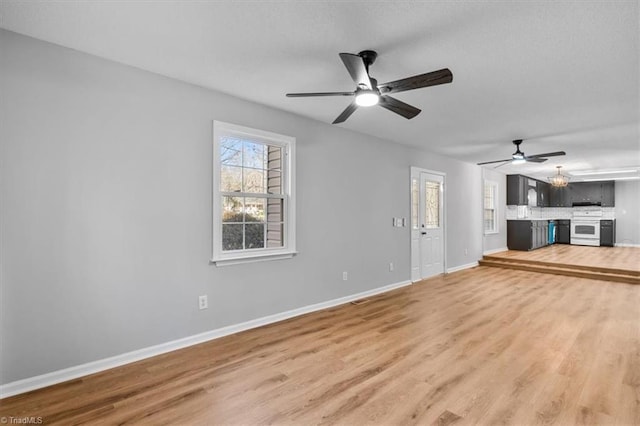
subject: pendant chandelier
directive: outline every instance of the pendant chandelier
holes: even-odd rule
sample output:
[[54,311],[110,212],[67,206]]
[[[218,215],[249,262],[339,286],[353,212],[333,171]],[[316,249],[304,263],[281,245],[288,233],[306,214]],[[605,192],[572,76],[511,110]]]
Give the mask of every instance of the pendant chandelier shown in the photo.
[[557,170],[557,174],[551,177],[547,178],[551,185],[555,187],[565,187],[568,185],[569,181],[570,178],[568,176],[561,174],[561,170],[560,170],[562,166],[556,166]]

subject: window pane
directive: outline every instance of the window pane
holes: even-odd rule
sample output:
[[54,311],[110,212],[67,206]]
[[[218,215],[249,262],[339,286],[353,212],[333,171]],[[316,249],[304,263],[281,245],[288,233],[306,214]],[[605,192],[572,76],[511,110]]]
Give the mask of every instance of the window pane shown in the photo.
[[226,251],[229,250],[238,250],[243,249],[243,224],[222,224],[222,249]]
[[240,192],[242,187],[242,168],[240,167],[223,165],[221,168],[220,191],[225,192]]
[[244,222],[243,213],[243,197],[232,197],[222,196],[223,201],[222,222]]
[[440,226],[439,216],[440,198],[440,183],[436,182],[425,182],[425,228],[439,228]]
[[244,179],[243,192],[252,193],[266,193],[266,181],[265,183],[266,174],[264,170],[248,169],[244,168]]
[[412,214],[411,218],[412,222],[412,229],[418,229],[419,227],[418,223],[419,217],[419,184],[417,179],[412,179],[411,199],[412,207]]
[[261,169],[266,169],[266,146],[260,143],[255,143],[247,141],[244,141],[243,148],[243,166],[245,167]]
[[220,153],[221,163],[224,165],[231,165],[242,166],[242,141],[238,139],[227,137],[222,137],[220,145]]
[[265,248],[264,234],[265,230],[265,225],[261,223],[255,224],[245,224],[245,249]]
[[265,210],[266,198],[245,198],[245,222],[265,222]]

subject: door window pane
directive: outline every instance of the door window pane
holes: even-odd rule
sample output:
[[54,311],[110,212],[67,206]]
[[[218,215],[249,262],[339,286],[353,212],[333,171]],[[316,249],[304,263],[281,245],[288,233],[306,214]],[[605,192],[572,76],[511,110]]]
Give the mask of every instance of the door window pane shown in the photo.
[[427,181],[425,184],[425,228],[440,228],[440,219],[439,215],[440,205],[440,183]]
[[411,221],[412,229],[418,229],[419,227],[418,220],[419,222],[419,184],[418,179],[414,178],[412,181],[411,195],[411,199],[412,207],[411,205],[412,212]]

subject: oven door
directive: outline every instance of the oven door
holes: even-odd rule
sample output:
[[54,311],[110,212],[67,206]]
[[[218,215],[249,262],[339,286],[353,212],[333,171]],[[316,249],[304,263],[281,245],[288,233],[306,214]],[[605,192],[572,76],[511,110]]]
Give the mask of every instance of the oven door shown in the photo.
[[571,244],[600,246],[600,225],[599,221],[589,221],[575,220],[575,219],[571,221]]

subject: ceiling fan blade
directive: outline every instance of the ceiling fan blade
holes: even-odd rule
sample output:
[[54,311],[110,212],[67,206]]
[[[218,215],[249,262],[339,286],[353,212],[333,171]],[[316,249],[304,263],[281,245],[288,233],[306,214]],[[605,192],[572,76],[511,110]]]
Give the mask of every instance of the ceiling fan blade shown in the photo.
[[555,152],[539,154],[528,156],[527,155],[527,159],[536,158],[545,157],[562,156],[567,154],[563,151],[557,151],[559,152]]
[[504,159],[506,160],[501,160],[489,161],[485,162],[477,163],[477,165],[483,165],[496,163],[505,162],[509,162],[513,160],[511,159]]
[[508,164],[508,160],[507,162],[503,162],[500,164],[492,168],[495,169],[499,168],[501,167],[507,164]]
[[442,84],[451,83],[453,79],[453,75],[449,69],[445,68],[440,70],[419,75],[378,85],[381,93],[394,93]]
[[331,123],[333,124],[337,124],[346,121],[358,107],[358,106],[354,101]]
[[408,104],[398,100],[389,96],[380,96],[378,105],[382,106],[382,107],[402,116],[409,120],[419,114],[421,110]]
[[286,96],[289,97],[307,97],[330,96],[352,96],[356,93],[354,92],[313,92],[309,93],[287,93]]
[[547,161],[547,158],[539,158],[533,157],[535,158],[527,157],[524,159],[528,162],[541,163]]
[[340,53],[339,55],[352,78],[355,83],[359,86],[364,86],[368,89],[372,89],[372,85],[364,62],[362,57],[358,55],[347,53]]

